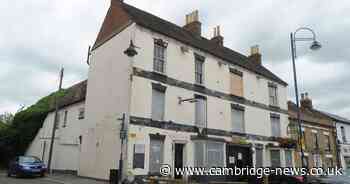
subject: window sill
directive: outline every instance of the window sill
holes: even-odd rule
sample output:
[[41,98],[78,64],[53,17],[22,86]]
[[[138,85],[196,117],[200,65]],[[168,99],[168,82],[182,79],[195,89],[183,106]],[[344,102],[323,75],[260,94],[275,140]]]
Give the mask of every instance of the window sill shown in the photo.
[[205,85],[203,84],[198,83],[194,83],[194,85],[201,88],[205,88]]
[[166,76],[168,75],[164,72],[161,72],[153,70],[153,73],[159,75]]
[[270,103],[269,107],[275,109],[282,109],[277,105],[271,105]]

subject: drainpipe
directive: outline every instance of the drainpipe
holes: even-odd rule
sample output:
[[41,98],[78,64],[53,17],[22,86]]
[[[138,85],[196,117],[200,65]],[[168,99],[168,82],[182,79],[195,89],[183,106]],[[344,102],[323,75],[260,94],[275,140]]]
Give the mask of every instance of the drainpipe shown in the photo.
[[128,132],[130,120],[130,116],[131,98],[132,81],[133,69],[134,56],[138,54],[135,48],[136,48],[132,40],[130,40],[130,44],[128,48],[124,51],[124,54],[128,56],[129,60],[129,65],[128,69],[129,81],[128,94],[130,95],[129,102],[127,105],[127,108],[128,112],[126,113],[126,117],[123,118],[123,127],[121,131],[122,135],[123,133],[124,135],[121,141],[122,145],[120,164],[119,166],[120,170],[121,182],[125,179],[127,179],[128,158],[128,153],[127,155],[128,147]]

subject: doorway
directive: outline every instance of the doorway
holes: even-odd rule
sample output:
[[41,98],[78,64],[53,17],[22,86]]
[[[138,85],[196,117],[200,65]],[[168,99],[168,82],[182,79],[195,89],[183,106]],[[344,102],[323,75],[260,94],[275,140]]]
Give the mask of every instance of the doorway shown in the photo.
[[[180,144],[176,143],[175,146],[175,158],[174,162],[175,168],[183,168],[184,156],[183,152],[184,150],[184,144]],[[182,177],[183,176],[179,173],[175,172],[175,179],[181,179]]]
[[[248,146],[233,145],[227,144],[226,147],[226,164],[227,168],[232,168],[234,169],[235,167],[239,168],[252,167],[252,157],[251,148]],[[231,181],[242,181],[242,179],[247,178],[244,176],[239,176],[231,175],[226,177]]]

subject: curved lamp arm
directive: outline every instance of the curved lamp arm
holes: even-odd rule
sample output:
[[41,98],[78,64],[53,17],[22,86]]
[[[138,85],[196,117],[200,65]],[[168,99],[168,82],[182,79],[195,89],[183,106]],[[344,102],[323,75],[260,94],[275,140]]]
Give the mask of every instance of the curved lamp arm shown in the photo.
[[[316,35],[314,31],[310,28],[306,27],[302,27],[298,28],[293,34],[293,37],[294,41],[316,41]],[[306,37],[302,38],[298,38],[297,39],[296,34],[300,31],[303,30],[305,30],[311,32],[313,36],[308,38]]]

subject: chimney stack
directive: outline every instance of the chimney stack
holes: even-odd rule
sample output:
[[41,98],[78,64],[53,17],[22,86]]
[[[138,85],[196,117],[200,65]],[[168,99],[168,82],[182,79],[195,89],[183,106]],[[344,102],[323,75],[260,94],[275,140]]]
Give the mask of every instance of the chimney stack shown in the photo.
[[201,22],[199,22],[198,13],[199,15],[198,10],[195,10],[195,11],[191,13],[186,15],[186,25],[184,26],[184,30],[185,29],[193,33],[194,35],[201,36]]
[[220,26],[216,26],[215,28],[214,26],[213,38],[210,40],[220,46],[223,46],[224,37],[222,35],[221,37],[220,30]]
[[301,94],[301,98],[300,103],[301,103],[301,107],[305,109],[311,109],[313,108],[312,99],[309,98],[308,93],[303,93],[305,94]]
[[261,65],[262,63],[261,59],[262,57],[259,51],[259,46],[257,45],[253,46],[252,45],[250,52],[250,56],[248,57],[250,61],[254,63],[254,64]]
[[111,5],[115,4],[116,5],[121,5],[119,4],[123,3],[124,0],[111,0]]

